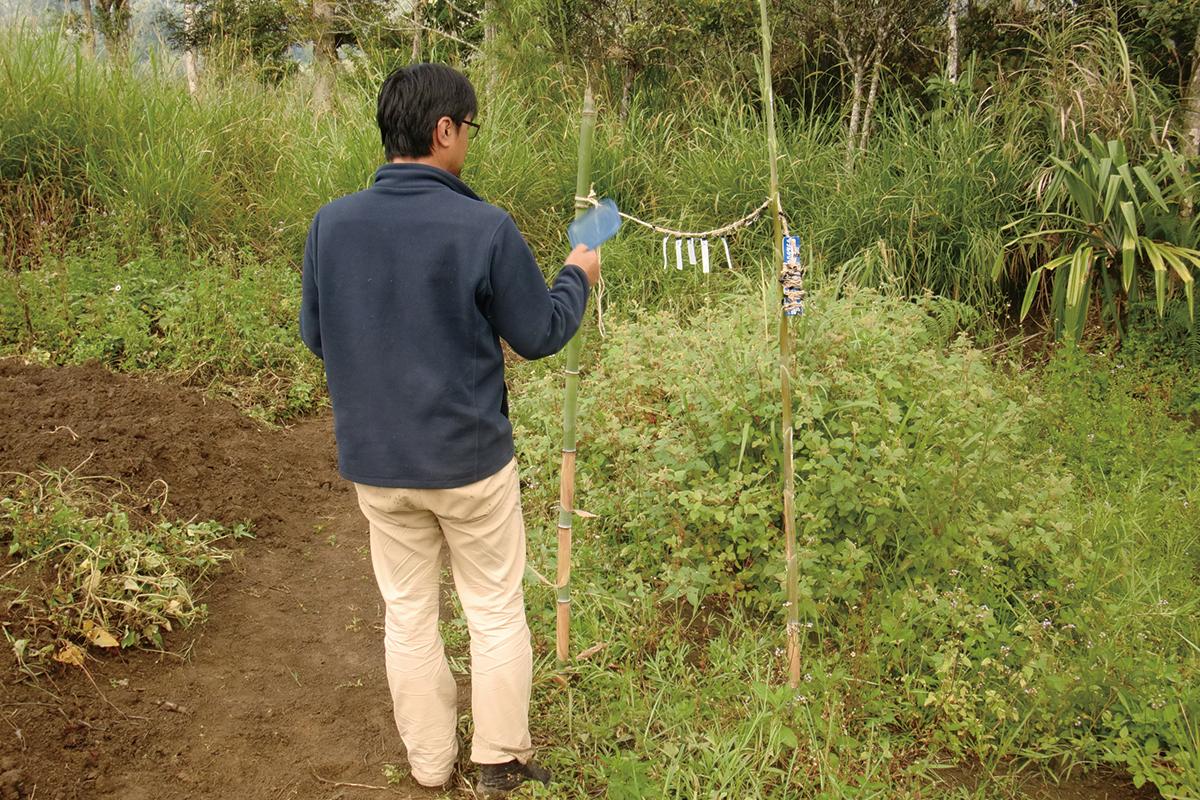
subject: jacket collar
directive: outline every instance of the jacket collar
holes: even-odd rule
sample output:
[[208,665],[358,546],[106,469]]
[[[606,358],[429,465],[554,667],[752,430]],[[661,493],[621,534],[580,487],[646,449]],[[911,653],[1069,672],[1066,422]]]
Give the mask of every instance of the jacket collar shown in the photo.
[[375,174],[375,187],[387,190],[400,190],[431,189],[440,184],[458,193],[475,200],[482,200],[479,196],[461,180],[450,173],[437,167],[414,163],[388,163],[379,167]]

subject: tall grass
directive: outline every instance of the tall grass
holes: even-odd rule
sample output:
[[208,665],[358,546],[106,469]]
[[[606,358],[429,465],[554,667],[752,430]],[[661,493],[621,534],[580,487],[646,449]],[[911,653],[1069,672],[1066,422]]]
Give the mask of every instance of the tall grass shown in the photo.
[[852,171],[830,169],[825,179],[824,214],[817,223],[812,242],[827,269],[837,270],[849,263],[848,276],[865,285],[895,284],[909,294],[926,290],[967,303],[981,310],[995,310],[999,294],[990,273],[1002,250],[1005,226],[1027,209],[1027,189],[1038,165],[1037,151],[1008,148],[1000,98],[961,89],[936,99],[931,112],[893,101],[882,115],[873,147],[860,154]]
[[[213,245],[248,246],[266,260],[277,255],[297,261],[311,215],[324,202],[367,185],[381,158],[374,118],[373,81],[361,77],[343,84],[337,113],[315,115],[299,78],[269,89],[253,75],[229,75],[192,98],[165,62],[122,72],[82,58],[74,45],[51,33],[13,27],[0,33],[0,76],[3,80],[0,178],[55,186],[106,217],[92,222],[131,256],[147,241],[196,252]],[[793,232],[810,241],[818,266],[834,267],[873,251],[912,288],[926,288],[984,307],[995,294],[980,267],[994,255],[997,228],[1021,207],[1031,153],[1006,147],[995,99],[969,98],[929,119],[895,102],[874,140],[879,143],[849,173],[839,161],[840,124],[835,120],[780,108],[781,198]],[[707,231],[739,219],[761,205],[767,193],[766,141],[757,99],[736,81],[713,92],[634,92],[627,120],[617,116],[616,98],[601,98],[594,171],[596,192],[642,220],[674,230]],[[483,134],[475,139],[464,177],[486,198],[510,210],[549,272],[566,253],[565,228],[573,211],[571,173],[573,129],[562,107],[577,107],[583,80],[547,66],[545,72],[481,88]],[[694,305],[694,296],[729,290],[737,283],[722,269],[707,277],[662,268],[660,235],[632,224],[606,249],[609,298],[617,303]],[[745,273],[769,250],[768,238],[752,228],[728,237],[735,266]],[[879,269],[863,269],[863,282],[880,278]]]
[[354,118],[363,98],[352,98],[351,126],[333,118],[314,119],[301,92],[269,89],[249,76],[230,80],[193,98],[172,71],[154,60],[128,72],[83,58],[78,48],[52,33],[17,27],[0,31],[0,71],[4,92],[0,126],[0,177],[10,180],[28,178],[62,187],[111,219],[100,227],[131,251],[137,243],[187,238],[196,248],[228,242],[250,246],[265,256],[296,255],[313,210],[328,199],[366,185],[378,159],[367,134],[369,118]]

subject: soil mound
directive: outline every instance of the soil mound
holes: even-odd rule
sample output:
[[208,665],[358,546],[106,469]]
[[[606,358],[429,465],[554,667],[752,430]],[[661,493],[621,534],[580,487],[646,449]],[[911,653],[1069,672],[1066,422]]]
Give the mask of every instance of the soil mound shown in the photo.
[[111,373],[95,362],[52,370],[10,358],[0,361],[0,465],[4,470],[29,473],[44,467],[65,467],[78,474],[117,478],[137,494],[168,497],[165,513],[184,518],[214,519],[227,524],[250,521],[262,535],[268,535],[290,515],[310,508],[313,492],[328,492],[338,481],[333,443],[327,437],[299,436],[258,427],[227,402],[206,398],[198,391],[148,379]]

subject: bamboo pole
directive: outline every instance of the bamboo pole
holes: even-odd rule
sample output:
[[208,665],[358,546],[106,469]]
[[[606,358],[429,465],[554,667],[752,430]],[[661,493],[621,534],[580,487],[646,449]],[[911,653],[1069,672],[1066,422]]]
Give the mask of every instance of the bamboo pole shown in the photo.
[[[582,328],[582,323],[566,347],[566,372],[563,426],[562,462],[558,527],[557,576],[556,655],[560,668],[569,662],[570,624],[570,586],[576,443],[577,402]],[[592,144],[596,119],[592,91],[590,85],[585,92],[578,158],[576,197],[585,197],[589,194]],[[587,204],[576,200],[576,219],[586,211]]]
[[[787,601],[786,608],[786,648],[792,689],[798,687],[800,678],[798,583],[798,561],[796,545],[793,422],[789,364],[791,360],[790,321],[783,308],[782,294],[778,294],[780,313],[779,335],[780,357],[779,363],[782,400],[782,431],[784,458],[784,485],[783,489]],[[777,164],[778,153],[771,72],[771,37],[766,0],[760,0],[760,9],[763,47],[763,87],[764,109],[767,121],[770,168],[770,197],[772,212],[774,245],[773,250],[774,260],[783,278],[782,215]]]

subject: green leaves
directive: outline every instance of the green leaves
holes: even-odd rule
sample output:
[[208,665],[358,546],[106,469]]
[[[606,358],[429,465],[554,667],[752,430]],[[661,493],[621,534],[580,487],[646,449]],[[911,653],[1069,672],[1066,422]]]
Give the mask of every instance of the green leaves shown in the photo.
[[[1032,521],[1064,482],[1043,463],[1023,457],[1022,409],[997,387],[980,353],[951,338],[943,321],[961,314],[960,305],[932,298],[899,300],[847,286],[838,299],[814,294],[811,312],[795,323],[796,346],[789,372],[794,388],[795,461],[802,619],[816,618],[859,597],[869,587],[898,587],[916,575],[947,575],[953,567],[990,558],[996,575],[992,591],[1002,594],[1046,561],[1044,538],[1027,533]],[[708,595],[738,596],[764,609],[779,608],[783,562],[778,354],[763,335],[762,310],[743,300],[690,326],[663,312],[612,325],[587,382],[579,478],[581,502],[602,518],[588,527],[619,545],[622,563],[638,573],[658,576],[667,595],[697,605]],[[521,418],[521,440],[531,441],[529,429],[549,427],[554,411],[549,405],[541,422]],[[1038,525],[1053,537],[1069,523],[1044,511]],[[542,405],[532,399],[515,404],[516,414],[531,414]]]
[[[1043,274],[1065,268],[1067,277],[1053,282],[1051,305],[1058,333],[1065,332],[1078,341],[1082,336],[1091,288],[1098,278],[1103,284],[1105,311],[1122,337],[1122,301],[1137,288],[1139,264],[1151,267],[1159,316],[1163,314],[1169,286],[1175,280],[1182,283],[1194,321],[1194,267],[1200,267],[1200,250],[1142,235],[1149,215],[1177,213],[1181,200],[1192,195],[1195,187],[1180,180],[1178,159],[1164,151],[1149,168],[1129,163],[1121,140],[1102,141],[1093,133],[1071,163],[1052,156],[1054,176],[1041,217],[1057,224],[1020,237],[1013,244],[1031,240],[1053,248],[1057,239],[1069,252],[1053,258],[1032,271],[1021,308],[1022,320],[1029,312],[1040,291]],[[1120,273],[1119,293],[1112,290],[1110,271]],[[1163,195],[1162,184],[1170,187],[1171,195]],[[1001,271],[998,263],[994,276]]]

